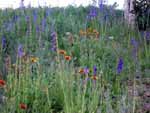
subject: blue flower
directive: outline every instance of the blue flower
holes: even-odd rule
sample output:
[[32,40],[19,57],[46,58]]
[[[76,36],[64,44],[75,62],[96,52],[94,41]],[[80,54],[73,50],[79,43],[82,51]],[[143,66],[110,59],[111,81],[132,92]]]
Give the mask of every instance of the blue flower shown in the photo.
[[43,18],[42,23],[41,21],[42,27],[42,31],[44,32],[45,31],[46,23],[46,18]]
[[92,19],[92,17],[96,17],[97,15],[96,9],[92,8],[90,11],[89,15]]
[[120,74],[122,72],[124,63],[123,64],[123,59],[121,58],[120,57],[118,62],[117,69],[117,74]]
[[33,22],[36,23],[38,16],[37,17],[38,13],[37,15],[37,10],[34,10],[33,13]]
[[30,17],[28,16],[25,17],[27,23],[29,23],[30,19]]
[[97,67],[95,66],[93,66],[93,74],[96,75],[97,73]]
[[132,46],[133,46],[132,52],[134,59],[137,55],[138,47],[138,42],[133,38],[132,37],[131,41],[130,41]]
[[84,69],[84,74],[86,74],[86,76],[89,72],[89,70],[86,66]]
[[133,38],[132,37],[131,41],[130,41],[132,46],[136,48],[138,47],[138,42]]
[[6,46],[6,38],[4,37],[2,37],[2,48],[4,49]]
[[46,17],[50,16],[51,10],[50,8],[46,8],[46,12],[44,13],[46,13]]
[[87,15],[87,19],[91,20],[97,16],[97,12],[95,7],[92,7],[89,12],[88,17]]
[[11,31],[13,28],[13,21],[12,23],[11,21],[6,24],[6,29],[7,31]]
[[38,24],[36,27],[36,32],[39,33],[40,32],[40,28]]
[[12,19],[13,22],[16,22],[18,20],[18,16],[16,15],[14,15]]
[[99,0],[99,7],[100,11],[102,11],[104,7],[104,2],[106,1],[102,0]]
[[52,32],[51,35],[51,50],[53,51],[57,51],[57,38],[56,38],[57,36],[56,32]]
[[20,44],[19,43],[18,50],[18,56],[21,58],[24,54],[23,50],[23,46]]
[[150,32],[147,31],[146,34],[146,40],[149,41],[150,41]]

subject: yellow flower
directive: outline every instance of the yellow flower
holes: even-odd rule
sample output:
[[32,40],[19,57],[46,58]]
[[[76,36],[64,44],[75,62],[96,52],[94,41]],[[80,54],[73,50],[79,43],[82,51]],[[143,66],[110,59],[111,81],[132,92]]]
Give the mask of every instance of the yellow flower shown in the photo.
[[30,59],[32,63],[35,63],[39,61],[39,58],[37,57],[31,57],[31,59]]

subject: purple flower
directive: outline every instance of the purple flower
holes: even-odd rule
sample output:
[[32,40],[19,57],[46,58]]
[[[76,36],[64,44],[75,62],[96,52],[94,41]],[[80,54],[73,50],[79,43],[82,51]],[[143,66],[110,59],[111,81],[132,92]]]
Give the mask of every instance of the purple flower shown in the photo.
[[87,77],[82,81],[83,86],[85,86],[90,79],[91,78]]
[[36,27],[36,32],[39,33],[40,32],[40,28],[38,24]]
[[90,19],[90,20],[97,16],[97,12],[95,7],[92,7],[90,10],[89,14],[88,15],[88,19]]
[[25,17],[27,23],[29,23],[30,19],[30,17],[28,16]]
[[150,41],[150,32],[147,31],[146,34],[146,40],[149,41]]
[[18,50],[18,56],[21,58],[24,54],[23,50],[23,46],[20,44],[19,43]]
[[150,111],[150,104],[149,103],[145,103],[147,104],[144,104],[143,108],[145,109],[143,110]]
[[84,74],[86,74],[86,76],[89,72],[89,70],[86,66],[84,69]]
[[12,21],[15,22],[18,20],[18,16],[16,15],[14,15]]
[[4,37],[2,37],[2,48],[5,48],[6,46],[6,38]]
[[6,25],[6,29],[7,31],[11,31],[13,28],[13,22],[8,22]]
[[27,24],[27,30],[26,33],[28,37],[30,34],[30,17],[28,16],[25,17]]
[[50,8],[47,8],[45,14],[46,12],[46,16],[47,18],[50,14],[51,10]]
[[133,47],[132,51],[133,57],[136,57],[137,56],[138,44],[138,43],[133,37],[130,42],[131,42],[131,44]]
[[117,73],[120,74],[123,69],[123,63],[124,65],[123,60],[124,59],[120,58],[119,59],[117,67]]
[[35,9],[33,12],[33,22],[36,23],[38,17],[37,16],[37,11]]
[[46,18],[44,18],[41,23],[42,25],[42,31],[44,32],[45,31],[46,23]]
[[103,17],[105,22],[107,19],[107,15],[103,15],[105,16]]
[[57,51],[57,38],[56,38],[57,36],[56,32],[52,32],[51,35],[51,50],[53,51]]
[[21,0],[20,4],[20,8],[24,8],[24,0]]
[[130,41],[132,46],[136,48],[138,47],[138,42],[133,38],[132,37],[131,41]]
[[106,1],[102,0],[99,0],[99,7],[100,11],[102,11],[104,6],[104,2]]
[[97,75],[97,67],[95,66],[93,66],[93,74],[96,75]]
[[97,15],[96,8],[95,10],[94,8],[90,10],[89,16],[92,17],[96,17]]
[[30,35],[30,31],[28,29],[26,32],[27,37],[28,36]]

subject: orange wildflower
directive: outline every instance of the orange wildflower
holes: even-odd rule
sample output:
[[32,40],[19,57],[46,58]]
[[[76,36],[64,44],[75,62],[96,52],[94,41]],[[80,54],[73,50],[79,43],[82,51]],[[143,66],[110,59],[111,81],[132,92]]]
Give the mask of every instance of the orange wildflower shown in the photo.
[[82,30],[80,30],[79,34],[83,36],[86,35],[86,32]]
[[0,86],[5,86],[6,82],[5,81],[0,79]]
[[71,60],[71,56],[66,56],[68,55],[64,56],[65,58],[65,60],[70,61]]
[[94,28],[93,33],[97,38],[99,36],[99,32],[95,29]]
[[94,74],[91,78],[91,79],[96,80],[98,80],[98,77],[95,75]]
[[27,105],[23,103],[20,103],[19,106],[20,109],[26,110],[27,109]]
[[81,68],[79,71],[80,74],[83,74],[84,73],[84,69]]
[[59,54],[66,55],[66,51],[64,50],[59,50],[59,52],[58,50]]

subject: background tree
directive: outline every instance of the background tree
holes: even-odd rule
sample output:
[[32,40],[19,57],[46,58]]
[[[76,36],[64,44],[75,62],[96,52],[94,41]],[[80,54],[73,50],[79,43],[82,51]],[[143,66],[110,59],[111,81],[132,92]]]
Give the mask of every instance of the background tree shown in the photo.
[[135,24],[135,14],[132,13],[132,10],[134,10],[133,2],[136,0],[125,0],[125,4],[124,5],[125,9],[124,13],[125,19],[129,26],[130,25],[133,27]]

